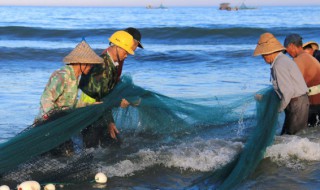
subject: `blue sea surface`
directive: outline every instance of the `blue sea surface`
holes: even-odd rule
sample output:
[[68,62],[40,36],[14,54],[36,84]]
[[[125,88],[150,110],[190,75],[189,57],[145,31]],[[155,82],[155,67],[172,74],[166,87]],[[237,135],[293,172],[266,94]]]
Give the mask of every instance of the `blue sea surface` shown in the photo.
[[[219,11],[217,7],[170,7],[166,9],[148,9],[140,7],[0,7],[0,131],[0,142],[6,141],[31,124],[38,113],[40,97],[51,73],[63,65],[62,60],[83,37],[97,53],[101,53],[108,45],[108,39],[113,32],[129,27],[134,27],[140,30],[144,49],[137,49],[135,56],[129,56],[125,62],[123,73],[132,76],[134,83],[144,88],[173,98],[192,101],[197,104],[210,105],[215,97],[231,97],[224,99],[225,103],[231,103],[234,97],[239,97],[254,93],[270,85],[270,68],[260,56],[254,58],[253,53],[260,35],[265,32],[272,32],[282,44],[287,34],[296,33],[300,34],[305,42],[312,40],[320,43],[320,7],[261,7],[251,10],[227,11]],[[138,143],[132,148],[126,146],[127,155],[104,159],[103,154],[110,156],[108,150],[95,150],[102,153],[101,171],[109,175],[108,189],[182,189],[187,186],[195,179],[231,161],[236,153],[240,151],[245,137],[249,135],[240,123],[230,127],[226,126],[216,130],[210,130],[192,136],[192,141],[178,141],[171,145],[150,148]],[[275,143],[268,148],[265,158],[254,173],[248,180],[243,182],[239,189],[317,189],[320,184],[320,145],[319,130],[315,128],[302,135],[276,137]],[[89,184],[63,187],[65,189],[99,189]],[[279,129],[283,126],[279,120]],[[5,182],[0,180],[0,184]]]

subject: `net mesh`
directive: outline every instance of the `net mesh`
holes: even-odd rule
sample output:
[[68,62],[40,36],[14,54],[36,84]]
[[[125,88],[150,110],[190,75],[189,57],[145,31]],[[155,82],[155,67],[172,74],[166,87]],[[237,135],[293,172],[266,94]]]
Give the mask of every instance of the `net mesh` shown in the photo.
[[[245,104],[254,102],[252,95],[245,96],[240,98],[235,98],[234,103],[222,105],[225,97],[230,102],[230,97],[225,96],[209,106],[201,105],[175,99],[142,88],[136,85],[134,85],[130,76],[123,76],[121,80],[109,95],[104,98],[102,104],[98,104],[63,112],[58,118],[48,122],[40,124],[35,127],[30,127],[4,143],[0,144],[0,175],[7,176],[20,170],[27,168],[34,171],[31,178],[40,182],[65,180],[68,181],[82,181],[85,177],[77,175],[80,173],[85,173],[90,172],[92,157],[90,152],[85,151],[68,160],[66,166],[61,166],[61,162],[55,164],[52,159],[46,160],[47,153],[58,147],[66,144],[73,137],[77,135],[88,126],[100,120],[102,116],[112,109],[115,121],[124,129],[128,129],[133,130],[137,133],[141,132],[151,134],[171,137],[185,134],[185,132],[191,133],[195,133],[202,127],[213,127],[238,122],[239,118],[248,119],[253,117],[252,112],[245,113],[240,109]],[[254,131],[248,140],[244,149],[240,156],[222,170],[227,178],[222,182],[221,189],[227,189],[236,185],[249,175],[257,165],[262,158],[265,149],[272,141],[275,131],[275,123],[277,119],[277,106],[279,102],[270,89],[269,89],[262,92],[264,98],[257,103],[257,125]],[[198,181],[195,185],[211,184],[215,184],[225,178],[217,177],[218,171]],[[123,97],[133,105],[126,109],[118,108]],[[50,174],[45,173],[50,169]],[[237,177],[241,173],[242,178]],[[214,178],[218,178],[215,182]]]
[[273,143],[274,137],[276,133],[278,117],[278,110],[280,103],[279,99],[275,92],[270,88],[263,90],[259,92],[263,98],[256,102],[256,125],[247,140],[242,152],[234,158],[234,160],[218,170],[199,179],[193,183],[194,187],[200,187],[208,189],[233,189],[238,185],[252,173],[263,158],[267,147]]

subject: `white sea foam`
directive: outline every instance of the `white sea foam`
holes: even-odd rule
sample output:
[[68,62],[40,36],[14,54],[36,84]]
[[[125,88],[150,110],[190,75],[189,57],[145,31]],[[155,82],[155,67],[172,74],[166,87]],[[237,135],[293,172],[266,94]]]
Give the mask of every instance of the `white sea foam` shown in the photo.
[[242,148],[243,144],[239,142],[234,142],[214,139],[208,140],[197,139],[196,141],[189,143],[182,143],[178,145],[172,146],[163,146],[155,150],[147,149],[143,149],[138,152],[134,154],[130,155],[130,158],[121,161],[113,165],[101,167],[101,171],[105,172],[109,177],[116,176],[124,176],[133,175],[135,172],[140,171],[152,166],[158,165],[162,165],[169,168],[173,167],[178,168],[183,170],[202,171],[210,171],[215,170],[230,162],[234,157]]
[[303,163],[306,161],[320,161],[320,142],[314,142],[309,139],[296,136],[284,136],[282,137],[277,137],[275,144],[267,148],[265,157],[271,158],[271,160],[280,165],[283,165],[290,168],[299,168],[303,167]]

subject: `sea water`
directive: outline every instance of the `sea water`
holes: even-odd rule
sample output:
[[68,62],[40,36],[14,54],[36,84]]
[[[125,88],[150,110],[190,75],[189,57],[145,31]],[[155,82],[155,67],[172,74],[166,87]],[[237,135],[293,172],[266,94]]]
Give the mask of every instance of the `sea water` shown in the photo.
[[[63,65],[62,60],[83,37],[98,54],[108,46],[108,39],[113,32],[128,27],[136,27],[141,31],[144,49],[137,49],[135,56],[129,56],[125,62],[123,73],[132,76],[134,83],[144,88],[178,99],[189,100],[199,104],[210,105],[213,97],[231,97],[252,94],[270,85],[270,69],[261,57],[253,57],[253,52],[260,35],[265,32],[272,32],[282,43],[286,35],[293,33],[301,34],[304,42],[312,40],[320,43],[319,28],[320,7],[262,7],[252,10],[228,11],[219,11],[217,7],[171,7],[167,9],[146,9],[142,7],[126,8],[120,7],[0,7],[0,124],[0,142],[6,141],[31,124],[38,113],[40,96],[52,72]],[[107,187],[94,186],[90,183],[67,185],[63,189],[97,189],[101,188],[120,189],[182,189],[190,185],[192,181],[230,162],[242,149],[245,139],[251,133],[241,123],[241,116],[239,116],[239,124],[204,130],[196,134],[173,140],[152,139],[147,136],[123,136],[125,144],[120,148],[100,149],[91,150],[101,158],[100,170],[109,176]],[[265,158],[251,176],[240,185],[239,189],[317,189],[320,183],[320,154],[319,131],[316,127],[297,136],[286,136],[276,137],[274,144],[267,149]],[[28,180],[28,171],[24,175],[10,176],[21,181]],[[278,124],[281,131],[281,119]],[[233,102],[232,98],[224,100]],[[6,182],[1,178],[0,184]]]

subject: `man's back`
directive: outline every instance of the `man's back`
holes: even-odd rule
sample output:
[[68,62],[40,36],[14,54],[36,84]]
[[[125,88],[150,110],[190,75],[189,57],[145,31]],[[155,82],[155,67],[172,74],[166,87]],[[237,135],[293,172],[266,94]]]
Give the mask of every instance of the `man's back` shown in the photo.
[[99,101],[111,91],[114,87],[117,82],[118,77],[118,73],[117,69],[114,65],[113,62],[110,57],[107,53],[106,53],[102,55],[103,58],[105,63],[101,65],[95,65],[90,71],[87,75],[83,75],[80,80],[79,87],[84,93],[95,99]]
[[[320,84],[320,65],[319,63],[314,57],[309,54],[304,52],[304,53],[299,54],[298,56],[294,58],[294,60],[298,66],[303,76],[308,87],[311,87]],[[314,105],[316,104],[320,104],[320,94],[316,94],[318,95],[309,96],[310,104]]]

